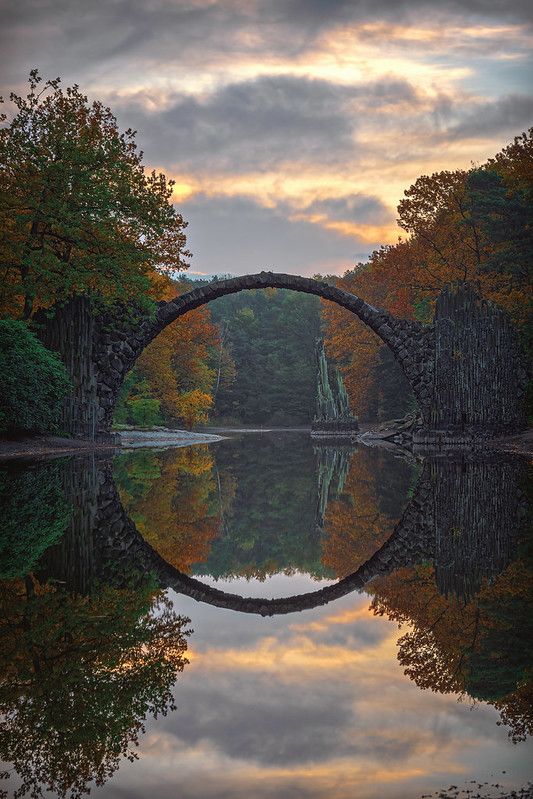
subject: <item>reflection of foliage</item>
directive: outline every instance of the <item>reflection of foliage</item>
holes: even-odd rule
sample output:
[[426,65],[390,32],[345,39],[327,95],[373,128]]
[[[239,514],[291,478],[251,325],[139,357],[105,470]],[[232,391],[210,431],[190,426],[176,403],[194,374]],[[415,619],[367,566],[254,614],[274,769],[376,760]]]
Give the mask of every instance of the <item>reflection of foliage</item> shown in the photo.
[[[239,576],[262,579],[275,573],[301,571],[318,578],[341,576],[354,570],[378,548],[390,534],[401,512],[401,498],[405,496],[410,478],[410,470],[406,463],[383,453],[363,449],[351,454],[351,473],[345,486],[342,463],[350,463],[350,452],[342,453],[331,487],[322,472],[325,467],[324,456],[316,453],[309,438],[300,434],[285,433],[279,436],[252,436],[221,442],[214,448],[215,463],[207,446],[197,446],[156,453],[137,452],[122,455],[115,460],[115,475],[123,505],[145,539],[168,561],[181,570],[220,578]],[[322,502],[317,502],[317,471],[322,494]],[[323,512],[328,492],[329,502],[323,525]],[[331,456],[338,451],[327,447]]]
[[212,539],[216,536],[219,528],[219,518],[215,500],[217,488],[213,471],[213,460],[206,445],[191,447],[186,447],[158,453],[132,453],[123,455],[116,459],[115,473],[123,505],[142,535],[158,552],[167,561],[183,571],[190,571],[192,564],[203,560],[207,557]]
[[485,582],[477,596],[465,602],[454,596],[445,597],[438,591],[433,567],[427,566],[400,569],[387,577],[379,578],[370,585],[374,595],[371,607],[377,615],[385,615],[401,624],[407,624],[411,627],[398,641],[399,649],[398,658],[408,676],[421,688],[444,693],[455,692],[488,701],[500,711],[502,721],[510,727],[510,737],[516,742],[533,733],[533,635],[531,613],[533,594],[532,574],[533,548],[530,540],[522,546],[520,556],[492,583]]
[[118,767],[121,757],[135,758],[135,748],[147,715],[165,714],[174,707],[171,689],[177,673],[184,669],[188,619],[175,615],[169,601],[145,581],[141,587],[117,589],[103,586],[89,598],[71,595],[37,584],[28,576],[24,582],[3,583],[1,598],[3,622],[0,662],[0,712],[5,716],[0,725],[0,751],[3,759],[12,762],[23,783],[13,796],[41,797],[43,790],[53,791],[56,796],[76,798],[87,792],[89,781],[101,786]]
[[330,576],[320,561],[322,532],[316,525],[317,486],[314,454],[310,438],[297,434],[285,433],[279,436],[246,436],[239,440],[221,442],[216,448],[217,467],[221,478],[221,497],[223,503],[229,475],[234,482],[234,498],[220,512],[221,522],[219,535],[213,542],[207,562],[196,566],[195,573],[212,575],[217,578],[237,576],[260,579],[279,572],[292,573],[295,569],[318,577]]
[[363,448],[352,454],[349,472],[342,491],[337,498],[330,500],[325,516],[324,527],[327,535],[323,543],[323,564],[338,577],[343,577],[353,572],[369,558],[391,535],[401,513],[401,505],[409,486],[410,468],[404,461],[400,461],[383,452],[370,451]]
[[32,569],[42,553],[60,538],[68,523],[70,512],[62,491],[59,463],[47,463],[31,469],[0,471],[0,504],[1,512],[0,541],[0,578],[7,579],[22,576]]

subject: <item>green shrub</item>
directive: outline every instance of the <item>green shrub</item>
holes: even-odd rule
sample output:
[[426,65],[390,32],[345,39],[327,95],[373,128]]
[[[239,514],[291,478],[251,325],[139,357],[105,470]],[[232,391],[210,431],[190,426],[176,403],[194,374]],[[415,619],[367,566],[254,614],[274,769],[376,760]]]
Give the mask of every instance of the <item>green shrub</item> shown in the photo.
[[70,382],[65,368],[57,355],[45,348],[22,321],[0,320],[0,432],[51,432],[57,430],[62,400],[70,388]]
[[162,423],[162,418],[160,414],[160,403],[158,399],[140,398],[130,401],[130,410],[134,425],[142,427],[150,427],[154,425]]

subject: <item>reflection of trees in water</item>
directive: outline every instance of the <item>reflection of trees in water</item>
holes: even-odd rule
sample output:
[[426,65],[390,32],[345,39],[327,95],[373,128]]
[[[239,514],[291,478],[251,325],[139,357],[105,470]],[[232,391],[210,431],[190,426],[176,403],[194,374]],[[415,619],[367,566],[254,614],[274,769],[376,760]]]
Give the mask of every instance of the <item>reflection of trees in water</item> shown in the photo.
[[165,560],[186,573],[208,574],[218,578],[238,576],[260,579],[279,572],[290,574],[297,570],[318,578],[341,576],[352,572],[386,540],[399,516],[409,483],[411,467],[387,454],[339,446],[313,446],[306,436],[285,434],[279,437],[249,437],[236,441],[225,441],[210,452],[206,446],[159,453],[137,453],[121,455],[116,462],[115,473],[123,505],[143,536]]
[[0,652],[0,757],[13,764],[22,784],[12,795],[39,797],[45,789],[60,797],[78,797],[87,792],[90,782],[101,785],[118,769],[121,758],[134,759],[136,746],[147,715],[164,715],[174,708],[172,690],[177,674],[184,669],[188,619],[176,615],[169,601],[146,579],[121,588],[109,586],[94,587],[90,596],[73,595],[60,588],[40,583],[30,575],[23,580],[2,583],[0,598],[2,618]]
[[324,524],[324,518],[330,497],[339,496],[343,490],[350,466],[350,457],[352,449],[345,447],[323,445],[313,447],[317,461],[317,491],[318,495],[317,512],[317,523],[323,530]]
[[195,566],[194,573],[199,575],[208,574],[218,578],[241,576],[263,580],[269,575],[281,572],[290,574],[297,570],[319,577],[326,575],[320,560],[320,546],[321,534],[316,525],[316,495],[317,489],[313,449],[309,437],[304,435],[286,433],[279,436],[246,436],[236,441],[225,441],[217,445],[215,451],[217,469],[222,483],[221,496],[227,495],[228,480],[232,488],[232,495],[221,510],[223,520],[218,537],[213,540],[208,558]]
[[325,533],[322,544],[322,562],[336,577],[343,577],[353,572],[384,544],[391,535],[398,520],[407,495],[412,468],[406,462],[393,458],[388,453],[361,449],[345,453],[334,450],[335,456],[327,452],[319,457],[325,460],[323,486],[329,488],[329,503],[322,498],[320,508],[324,506],[323,526]]
[[367,587],[374,595],[371,607],[377,615],[383,615],[409,628],[398,640],[398,658],[408,676],[421,688],[443,693],[457,693],[488,702],[498,709],[503,723],[509,726],[511,739],[517,743],[533,733],[533,622],[531,611],[533,600],[533,540],[531,534],[521,542],[518,557],[498,577],[484,577],[476,594],[466,598],[450,593],[446,596],[442,593],[434,566],[422,565],[398,570],[388,576],[378,578]]
[[134,758],[137,741],[148,715],[165,714],[174,707],[171,688],[187,661],[185,657],[188,619],[177,616],[161,590],[145,574],[133,573],[127,563],[104,569],[109,578],[105,585],[96,578],[102,567],[102,543],[95,534],[106,472],[95,456],[87,456],[10,471],[2,485],[19,494],[2,494],[3,555],[13,579],[0,582],[0,759],[12,763],[21,785],[8,795],[40,797],[46,789],[59,797],[78,797],[88,791],[89,783],[103,784],[118,767],[122,757]]
[[[143,536],[158,552],[167,561],[186,573],[191,571],[193,564],[204,561],[208,556],[212,542],[219,532],[222,512],[218,500],[218,483],[212,456],[206,444],[161,452],[130,453],[119,456],[115,462],[115,474],[123,506]],[[229,481],[224,486],[224,496],[231,492],[231,485]]]
[[[26,793],[50,784],[58,796],[81,794],[91,780],[101,784],[114,772],[123,756],[132,757],[145,716],[172,709],[171,686],[185,663],[185,625],[155,588],[138,575],[127,578],[133,563],[144,574],[159,562],[121,508],[108,464],[93,460],[70,463],[58,480],[72,497],[83,496],[83,502],[73,503],[72,520],[61,542],[44,553],[32,578],[6,583],[1,598],[4,622],[0,630],[0,711],[6,715],[0,730],[1,753],[21,773]],[[530,620],[532,547],[524,537],[517,556],[513,535],[524,506],[509,464],[458,459],[427,462],[404,516],[378,562],[372,558],[353,589],[378,573],[396,572],[371,582],[374,610],[411,626],[400,640],[400,659],[407,673],[422,688],[467,694],[495,705],[517,741],[533,729],[531,663]],[[192,537],[199,517],[212,519],[222,531],[213,544],[208,563],[242,570],[257,561],[264,574],[271,552],[282,562],[304,562],[299,550],[317,530],[316,456],[311,449],[287,448],[284,442],[259,453],[257,440],[244,449],[228,447],[217,472],[207,450],[195,449],[121,458],[122,497],[141,524],[162,532],[165,524]],[[362,450],[352,455],[349,475],[341,458],[331,473],[329,504],[325,514],[337,569],[353,570],[365,555],[364,546],[379,547],[376,536],[392,533],[392,518],[410,479],[410,466],[400,469],[379,453]],[[247,599],[237,603],[205,594],[205,601],[246,610]],[[303,551],[322,554],[322,540],[317,536],[313,548]],[[311,606],[288,598],[289,610]],[[186,511],[190,495],[199,499],[188,517]],[[163,586],[169,567],[157,573]],[[193,597],[199,584],[183,588]],[[264,518],[272,518],[273,527],[264,526]],[[288,458],[290,481],[282,457]],[[427,565],[434,552],[437,565]],[[442,568],[448,578],[443,591]],[[456,529],[465,531],[459,543]],[[234,482],[225,485],[226,473]]]
[[52,544],[60,538],[68,524],[70,515],[70,508],[65,499],[61,480],[62,470],[60,463],[55,462],[36,465],[29,469],[26,465],[0,469],[0,578],[7,579],[22,576],[34,567],[42,553]]
[[510,561],[516,549],[516,537],[527,513],[527,501],[518,484],[517,476],[522,470],[513,462],[505,459],[467,462],[457,458],[449,461],[442,460],[429,464],[429,474],[433,487],[436,581],[441,594],[453,594],[467,600],[479,590],[484,579],[499,575]]

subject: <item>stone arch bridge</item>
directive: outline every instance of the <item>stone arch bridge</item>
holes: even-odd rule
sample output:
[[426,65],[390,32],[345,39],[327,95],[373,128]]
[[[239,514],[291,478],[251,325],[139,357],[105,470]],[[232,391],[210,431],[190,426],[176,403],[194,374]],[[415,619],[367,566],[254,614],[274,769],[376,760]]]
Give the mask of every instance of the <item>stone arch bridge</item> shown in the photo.
[[447,440],[467,442],[474,438],[515,432],[524,426],[523,397],[527,378],[516,333],[503,312],[480,298],[467,283],[448,286],[437,299],[434,324],[429,325],[398,318],[350,293],[324,282],[294,275],[262,272],[257,274],[217,281],[194,289],[169,301],[159,302],[153,317],[141,316],[133,311],[93,318],[86,298],[75,298],[57,311],[52,321],[42,321],[41,336],[46,345],[59,352],[72,377],[74,391],[64,407],[63,427],[74,435],[103,440],[109,436],[115,406],[124,378],[146,346],[167,326],[185,314],[219,297],[245,290],[272,288],[287,289],[316,295],[351,311],[388,346],[402,369],[417,401],[421,422],[417,435],[420,443]]

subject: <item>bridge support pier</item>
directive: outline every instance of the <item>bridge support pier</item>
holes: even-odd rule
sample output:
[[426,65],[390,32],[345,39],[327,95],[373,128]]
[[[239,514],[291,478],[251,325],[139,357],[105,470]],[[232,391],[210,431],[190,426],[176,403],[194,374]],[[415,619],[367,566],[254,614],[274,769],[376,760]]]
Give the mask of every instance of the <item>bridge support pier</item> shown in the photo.
[[421,430],[413,435],[413,444],[469,444],[476,440],[513,434],[525,428],[526,424],[524,400],[527,374],[517,332],[503,311],[480,297],[469,283],[460,283],[447,286],[437,299],[433,328],[435,344],[432,389],[428,415]]

